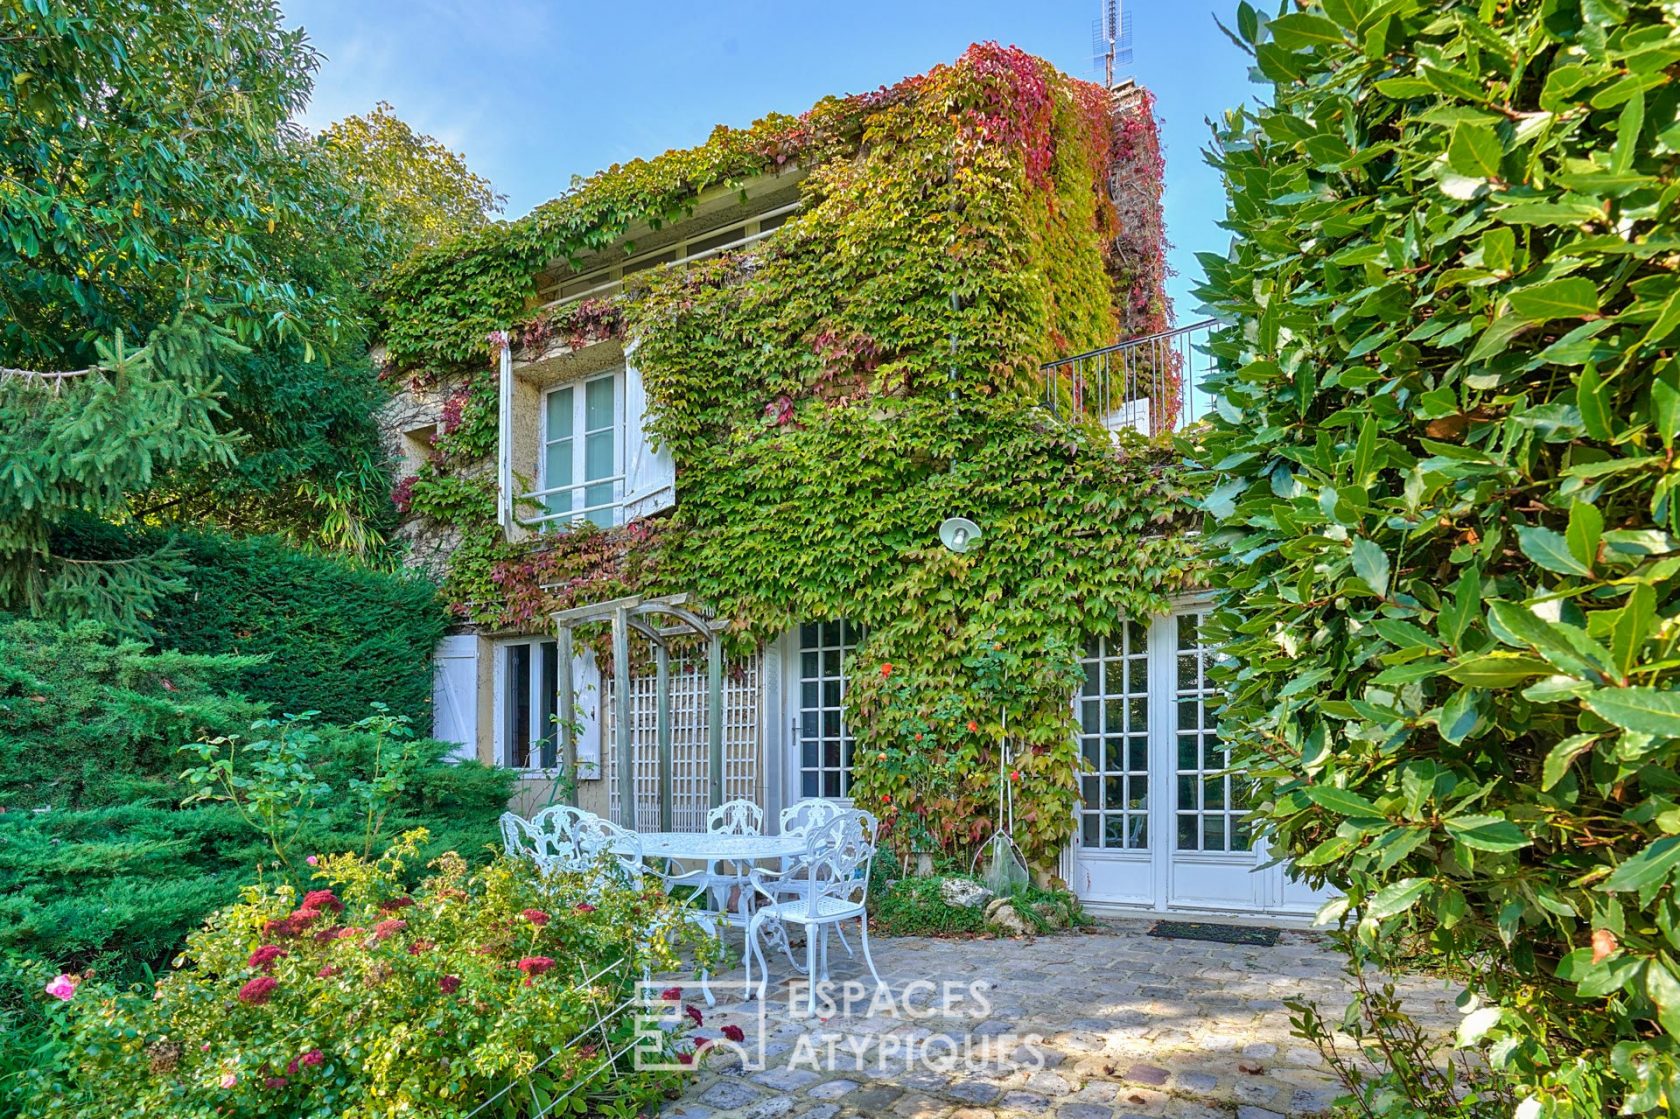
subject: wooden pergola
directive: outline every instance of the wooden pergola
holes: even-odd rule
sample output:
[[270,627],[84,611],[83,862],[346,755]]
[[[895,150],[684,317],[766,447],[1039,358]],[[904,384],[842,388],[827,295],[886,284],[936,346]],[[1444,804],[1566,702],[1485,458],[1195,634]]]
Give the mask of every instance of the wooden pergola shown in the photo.
[[630,634],[645,636],[653,646],[657,673],[656,731],[658,746],[660,831],[673,831],[673,751],[669,639],[690,634],[707,640],[708,754],[709,804],[714,808],[723,802],[723,653],[721,625],[701,611],[685,593],[665,596],[629,596],[552,613],[557,635],[559,736],[564,768],[573,780],[569,801],[576,804],[577,746],[572,714],[575,701],[571,671],[574,631],[580,625],[607,623],[611,625],[614,691],[614,740],[618,756],[621,825],[635,828],[634,730],[631,715]]

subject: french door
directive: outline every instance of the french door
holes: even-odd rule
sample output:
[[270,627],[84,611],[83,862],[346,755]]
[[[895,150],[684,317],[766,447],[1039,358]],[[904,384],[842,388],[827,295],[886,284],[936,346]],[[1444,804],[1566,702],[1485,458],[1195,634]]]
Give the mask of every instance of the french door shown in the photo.
[[1075,701],[1081,751],[1081,815],[1072,850],[1073,887],[1085,900],[1098,904],[1155,909],[1258,911],[1275,908],[1276,883],[1271,872],[1255,873],[1261,862],[1244,818],[1249,804],[1249,782],[1229,770],[1229,754],[1218,735],[1215,694],[1207,675],[1214,652],[1204,637],[1205,611],[1188,610],[1148,621],[1126,621],[1115,634],[1090,642],[1083,660],[1087,679]]

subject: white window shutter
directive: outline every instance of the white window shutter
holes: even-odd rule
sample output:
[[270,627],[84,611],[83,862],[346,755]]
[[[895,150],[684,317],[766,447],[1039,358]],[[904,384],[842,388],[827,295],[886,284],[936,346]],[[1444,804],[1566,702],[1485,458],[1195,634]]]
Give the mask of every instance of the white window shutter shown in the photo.
[[477,757],[477,637],[470,635],[456,635],[443,638],[434,651],[433,723],[432,736],[439,740],[459,744],[453,755],[457,760],[471,760]]
[[647,430],[647,398],[641,374],[632,363],[634,350],[633,345],[627,348],[624,419],[625,473],[624,521],[653,514],[674,506],[676,473],[674,458],[668,446],[655,447]]
[[573,695],[579,724],[576,741],[578,762],[581,776],[586,779],[600,777],[602,753],[602,713],[603,691],[601,674],[593,653],[586,649],[574,654],[572,666]]

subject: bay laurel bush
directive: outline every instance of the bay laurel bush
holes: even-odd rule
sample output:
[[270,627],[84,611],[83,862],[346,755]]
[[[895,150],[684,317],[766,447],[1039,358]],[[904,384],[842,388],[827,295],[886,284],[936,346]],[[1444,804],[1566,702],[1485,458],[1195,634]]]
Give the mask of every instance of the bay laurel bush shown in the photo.
[[[28,1073],[25,1116],[194,1117],[462,1117],[492,1098],[491,1114],[525,1117],[564,1097],[564,1111],[636,1115],[675,1086],[671,1074],[633,1070],[634,1014],[619,1013],[647,970],[673,970],[686,948],[708,965],[716,942],[684,919],[677,904],[654,887],[639,890],[605,872],[541,877],[529,863],[502,860],[476,871],[452,852],[431,862],[428,874],[411,891],[404,871],[427,837],[418,831],[405,834],[376,860],[349,855],[321,858],[312,890],[256,883],[191,936],[175,968],[149,988],[116,991],[87,981],[56,1012],[64,1060]],[[662,1040],[668,1057],[695,1048],[679,1029]]]
[[[1456,1039],[1494,1079],[1490,1092],[1460,1098],[1464,1113],[1545,1117],[1670,1114],[1680,1107],[1680,659],[1680,458],[1680,299],[1677,156],[1680,151],[1680,14],[1672,4],[1555,0],[1528,3],[1314,0],[1281,6],[1273,19],[1241,3],[1231,34],[1252,56],[1263,96],[1219,123],[1211,156],[1228,181],[1229,255],[1204,254],[1204,297],[1224,324],[1213,334],[1215,414],[1199,455],[1212,472],[1208,530],[1222,588],[1217,623],[1231,663],[1221,727],[1262,781],[1261,811],[1271,846],[1311,879],[1346,891],[1325,916],[1342,919],[1356,964],[1420,964],[1454,975],[1469,987]],[[1389,1080],[1364,1085],[1365,1114],[1439,1114]],[[1380,1027],[1393,1008],[1377,1005],[1365,1018]]]

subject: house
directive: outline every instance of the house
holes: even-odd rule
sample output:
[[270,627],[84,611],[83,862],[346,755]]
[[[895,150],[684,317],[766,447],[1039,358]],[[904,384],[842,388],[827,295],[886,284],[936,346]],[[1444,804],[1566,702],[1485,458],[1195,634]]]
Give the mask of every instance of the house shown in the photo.
[[[416,255],[387,285],[390,445],[405,461],[395,495],[415,562],[437,576],[462,625],[436,650],[436,734],[482,760],[522,771],[521,811],[561,797],[640,827],[702,828],[708,805],[743,796],[775,811],[801,797],[848,798],[877,812],[896,852],[967,860],[1003,818],[1040,874],[1061,876],[1092,905],[1275,914],[1309,913],[1317,900],[1265,861],[1243,826],[1243,786],[1217,740],[1187,484],[1168,434],[1182,423],[1194,331],[1169,331],[1162,284],[1161,159],[1147,92],[1080,83],[1016,49],[981,43],[955,62],[881,89],[714,134],[705,145],[606,170],[526,217]],[[970,519],[980,536],[949,548],[938,530],[951,516]]]

